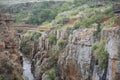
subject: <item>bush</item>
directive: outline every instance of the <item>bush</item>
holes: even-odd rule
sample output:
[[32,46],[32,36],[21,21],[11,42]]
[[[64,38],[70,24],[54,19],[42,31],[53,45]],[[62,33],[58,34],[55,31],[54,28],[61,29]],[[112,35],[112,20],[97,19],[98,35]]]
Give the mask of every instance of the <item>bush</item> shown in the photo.
[[35,32],[32,37],[32,38],[34,41],[39,39],[39,38],[41,35],[41,33],[37,32]]
[[79,28],[81,24],[80,21],[77,20],[74,24],[74,26],[73,24],[74,29],[78,29]]
[[57,44],[59,44],[57,45],[61,47],[65,44],[65,40],[61,39],[59,40],[58,40]]
[[56,25],[58,26],[55,28],[60,29],[62,28],[62,25],[58,24],[60,25]]
[[21,41],[21,47],[25,47],[26,46],[26,42],[23,38]]
[[16,31],[19,33],[22,33],[23,31],[24,30],[20,29]]
[[93,35],[97,38],[99,39],[100,38],[101,28],[101,24],[98,22],[97,30],[95,31]]
[[94,58],[98,60],[98,64],[101,69],[105,69],[107,66],[107,64],[106,64],[108,60],[108,53],[105,49],[105,41],[101,40],[101,41],[96,43],[92,45],[93,55],[96,57]]
[[50,34],[48,37],[48,39],[51,44],[55,44],[57,39],[56,38],[55,34]]
[[69,27],[67,27],[67,33],[68,35],[73,34],[73,29]]
[[24,35],[24,36],[29,38],[31,36],[31,32],[27,31],[26,31]]
[[51,25],[51,23],[47,21],[45,22],[44,23],[43,21],[42,26],[50,27]]
[[59,24],[63,24],[69,21],[69,18],[64,18],[60,19],[57,23]]
[[64,23],[68,22],[69,20],[69,18],[63,18],[62,21]]
[[54,66],[53,68],[47,71],[46,74],[48,75],[49,79],[50,80],[55,80],[56,73],[55,68]]

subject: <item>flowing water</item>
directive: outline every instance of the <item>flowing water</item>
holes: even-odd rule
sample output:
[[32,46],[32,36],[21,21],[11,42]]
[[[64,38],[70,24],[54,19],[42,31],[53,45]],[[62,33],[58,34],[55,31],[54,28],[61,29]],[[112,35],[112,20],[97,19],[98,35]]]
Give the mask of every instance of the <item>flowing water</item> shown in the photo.
[[23,57],[23,71],[24,69],[23,73],[23,77],[25,80],[26,77],[30,79],[28,80],[34,80],[33,74],[31,72],[31,64],[29,60],[27,58]]
[[31,71],[31,63],[29,59],[25,57],[21,52],[20,54],[23,58],[23,79],[26,80],[34,80],[34,77]]

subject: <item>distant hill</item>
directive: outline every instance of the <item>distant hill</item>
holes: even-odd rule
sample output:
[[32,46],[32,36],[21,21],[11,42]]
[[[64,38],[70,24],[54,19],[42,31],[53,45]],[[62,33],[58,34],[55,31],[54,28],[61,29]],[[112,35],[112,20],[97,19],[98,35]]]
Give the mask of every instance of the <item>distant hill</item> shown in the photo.
[[57,14],[66,10],[68,10],[72,3],[71,2],[61,1],[44,1],[42,2],[32,2],[22,3],[11,5],[1,5],[0,10],[0,12],[5,13],[9,13],[13,14],[16,18],[15,24],[28,24],[39,25],[46,21],[49,22],[53,20]]
[[8,5],[14,4],[23,3],[32,2],[36,2],[49,1],[66,1],[71,2],[75,0],[0,0],[0,5],[3,4],[10,4]]
[[[90,9],[91,11],[91,8],[95,7],[99,7],[108,4],[103,1],[107,1],[105,0],[75,0],[74,4],[73,2],[60,1],[54,0],[56,1],[48,1],[36,2],[32,2],[22,3],[11,5],[0,5],[0,12],[5,13],[10,13],[14,15],[16,19],[14,23],[15,24],[26,24],[39,25],[43,24],[48,25],[50,25],[52,21],[56,19],[57,15],[63,12],[67,11],[69,12],[70,11],[72,12],[71,15],[75,15],[74,14],[79,16],[79,7],[80,9],[83,4],[86,4],[91,7],[90,8],[88,7],[84,9],[87,10],[88,8],[88,13]],[[59,18],[70,16],[69,15],[68,13],[66,14],[68,16],[60,16]],[[60,24],[62,20],[61,18],[60,22]],[[69,19],[65,19],[65,21],[67,20]]]

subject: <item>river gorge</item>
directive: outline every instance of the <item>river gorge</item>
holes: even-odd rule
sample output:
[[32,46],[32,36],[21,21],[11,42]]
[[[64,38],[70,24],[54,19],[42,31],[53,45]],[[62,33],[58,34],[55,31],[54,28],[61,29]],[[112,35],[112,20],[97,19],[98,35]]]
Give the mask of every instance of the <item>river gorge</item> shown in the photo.
[[0,5],[0,80],[120,80],[120,6],[119,1],[115,0],[105,1],[107,0],[74,0],[73,2],[65,1],[57,1],[56,0],[52,1],[33,2],[13,4],[9,5]]

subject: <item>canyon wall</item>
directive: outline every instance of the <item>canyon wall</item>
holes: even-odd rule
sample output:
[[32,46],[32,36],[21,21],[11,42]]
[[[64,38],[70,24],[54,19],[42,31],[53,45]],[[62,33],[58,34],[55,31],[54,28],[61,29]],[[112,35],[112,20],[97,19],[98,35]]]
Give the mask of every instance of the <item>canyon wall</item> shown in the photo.
[[10,28],[9,30],[8,27],[4,24],[0,24],[0,80],[19,80],[17,79],[21,80],[22,78],[22,68],[20,60],[20,56],[18,52],[19,52],[18,49],[19,46],[18,39],[13,36],[14,34],[14,29],[13,32]]
[[[75,30],[71,28],[65,28],[61,30],[53,30],[48,33],[44,33],[39,39],[39,40],[34,43],[34,50],[32,56],[32,70],[36,80],[119,80],[120,76],[120,72],[119,68],[120,64],[119,59],[119,47],[120,41],[119,32],[120,32],[119,28],[114,27],[112,28],[106,28],[102,30],[99,34],[100,35],[99,38],[94,35],[96,29],[92,28],[87,28],[89,29],[83,28],[75,29]],[[99,46],[100,50],[102,50],[103,47],[105,53],[102,54],[102,52],[103,51],[99,51],[97,55],[99,57],[95,57],[95,52],[92,47],[93,47],[94,44],[102,42],[103,40],[104,42],[103,44]],[[102,60],[100,57],[101,55],[103,58]]]

